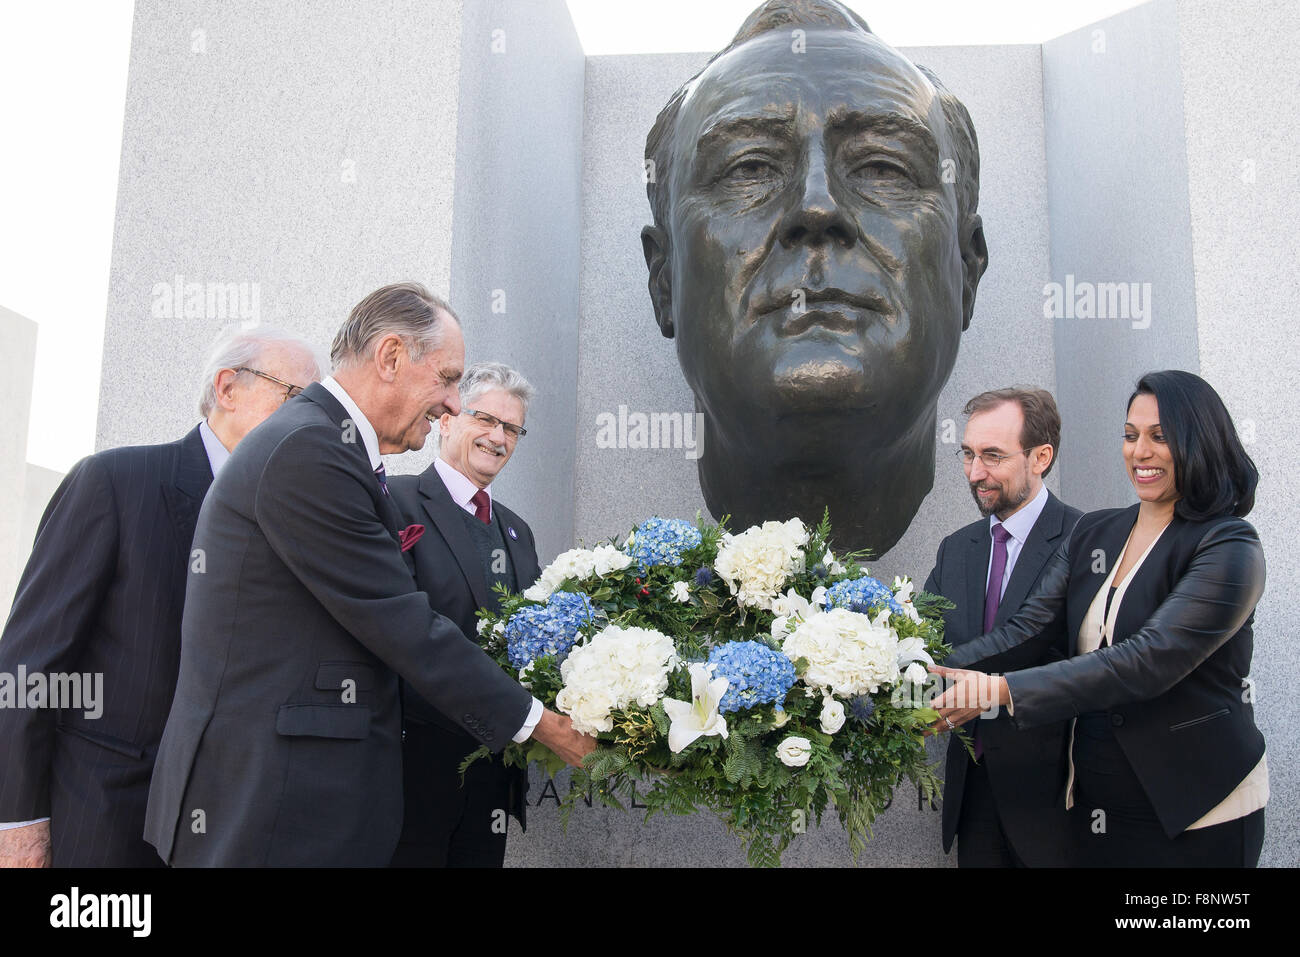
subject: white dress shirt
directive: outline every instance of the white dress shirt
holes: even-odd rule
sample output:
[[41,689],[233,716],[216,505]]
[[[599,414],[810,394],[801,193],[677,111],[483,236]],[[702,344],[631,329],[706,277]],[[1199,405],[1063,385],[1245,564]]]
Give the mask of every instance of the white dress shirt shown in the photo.
[[[433,464],[454,502],[471,515],[476,515],[476,507],[471,499],[479,490],[479,486],[445,460],[438,458]],[[492,500],[492,486],[490,484],[481,490],[488,493],[490,508]]]

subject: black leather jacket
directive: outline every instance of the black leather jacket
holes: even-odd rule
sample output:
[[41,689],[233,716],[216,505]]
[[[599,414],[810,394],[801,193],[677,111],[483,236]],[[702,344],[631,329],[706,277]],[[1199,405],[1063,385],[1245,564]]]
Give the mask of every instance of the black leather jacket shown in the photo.
[[1137,516],[1138,506],[1086,514],[1046,566],[1037,587],[1011,619],[988,634],[958,647],[944,664],[998,671],[1010,649],[1055,637],[1048,626],[1064,606],[1071,651],[1070,659],[1006,675],[1017,727],[1026,728],[1092,711],[1109,711],[1115,736],[1144,788],[1167,834],[1173,838],[1222,801],[1251,771],[1264,753],[1264,738],[1254,723],[1253,697],[1248,678],[1253,645],[1253,613],[1265,585],[1265,563],[1258,534],[1248,522],[1230,515],[1193,523],[1176,516],[1132,578],[1118,612],[1111,646],[1079,656],[1077,638],[1085,614],[1123,549]]

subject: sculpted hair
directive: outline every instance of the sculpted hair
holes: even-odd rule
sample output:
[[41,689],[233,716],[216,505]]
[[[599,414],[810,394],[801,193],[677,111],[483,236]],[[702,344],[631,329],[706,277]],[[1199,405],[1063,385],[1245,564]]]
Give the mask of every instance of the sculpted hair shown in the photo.
[[[645,156],[654,174],[647,177],[647,193],[655,225],[666,231],[670,204],[671,144],[681,107],[700,75],[715,61],[746,42],[773,30],[802,27],[827,27],[875,35],[861,16],[834,0],[769,0],[749,16],[729,45],[710,58],[704,68],[679,88],[658,115],[646,141]],[[919,72],[933,85],[938,96],[954,153],[958,223],[965,224],[977,212],[979,187],[979,158],[977,138],[968,111],[928,68],[916,64]]]
[[1061,419],[1053,396],[1045,390],[1028,386],[1006,388],[987,391],[972,398],[962,410],[966,416],[989,411],[1008,402],[1015,402],[1020,406],[1024,420],[1019,440],[1023,449],[1029,449],[1046,444],[1053,447],[1052,460],[1042,474],[1044,478],[1050,472],[1059,457],[1061,436]]
[[201,374],[198,405],[201,416],[206,419],[216,406],[215,378],[221,370],[245,367],[256,368],[269,347],[277,345],[297,350],[311,357],[317,378],[319,378],[319,359],[314,348],[303,339],[284,330],[267,326],[258,326],[248,329],[232,326],[222,331],[209,350]]
[[331,366],[336,370],[370,359],[378,342],[387,335],[398,335],[409,349],[412,361],[419,362],[426,353],[440,347],[445,334],[444,316],[459,325],[459,319],[447,303],[418,282],[403,282],[382,287],[369,294],[355,306],[335,337],[331,349]]
[[1176,488],[1180,497],[1175,506],[1175,513],[1188,521],[1200,521],[1224,515],[1245,516],[1252,510],[1259,476],[1257,468],[1243,447],[1232,419],[1218,393],[1200,376],[1181,370],[1149,372],[1140,379],[1128,403],[1129,409],[1138,395],[1152,395],[1157,402],[1160,427],[1174,463]]

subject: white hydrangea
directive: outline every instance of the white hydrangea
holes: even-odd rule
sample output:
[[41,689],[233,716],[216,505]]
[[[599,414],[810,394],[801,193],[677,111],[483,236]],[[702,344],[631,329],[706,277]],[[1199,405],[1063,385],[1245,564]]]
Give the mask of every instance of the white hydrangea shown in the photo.
[[649,707],[656,703],[667,690],[669,672],[679,664],[672,638],[657,631],[636,627],[610,625],[596,634],[587,642],[574,648],[560,667],[564,686],[556,697],[556,708],[569,716],[576,731],[589,734],[612,729],[611,711],[635,705]]
[[535,583],[523,592],[523,596],[532,601],[544,601],[560,587],[564,581],[570,578],[582,579],[595,575],[603,576],[627,567],[633,561],[631,557],[610,545],[602,545],[593,550],[575,548],[562,553],[543,570]]
[[806,558],[803,548],[808,543],[809,533],[800,519],[795,518],[783,523],[771,521],[752,527],[737,535],[725,535],[720,545],[714,570],[727,584],[741,606],[769,609],[789,578],[804,571]]
[[888,610],[884,609],[873,622],[868,616],[835,607],[829,611],[815,615],[800,623],[783,643],[783,652],[793,661],[803,658],[807,660],[807,669],[801,677],[805,684],[841,698],[849,698],[874,692],[897,683],[900,676],[897,652],[899,642],[896,632],[888,624]]

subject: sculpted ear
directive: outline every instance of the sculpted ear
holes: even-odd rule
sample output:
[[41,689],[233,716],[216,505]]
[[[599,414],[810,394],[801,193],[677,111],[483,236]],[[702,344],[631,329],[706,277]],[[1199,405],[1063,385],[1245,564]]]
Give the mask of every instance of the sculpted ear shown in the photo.
[[978,284],[988,265],[988,252],[982,228],[982,220],[977,214],[968,219],[963,228],[961,239],[961,251],[964,267],[963,312],[963,332],[968,328],[972,317]]
[[654,310],[656,321],[664,337],[672,339],[675,331],[671,311],[672,297],[671,274],[667,259],[668,245],[665,232],[657,226],[645,226],[641,235],[645,259],[648,270],[648,289]]

